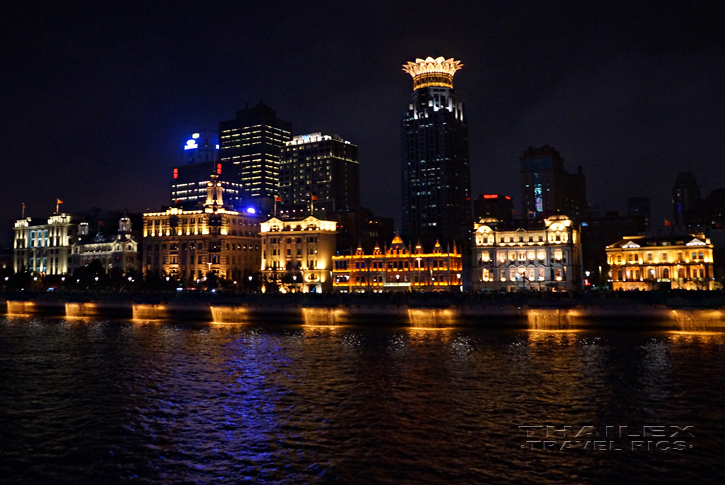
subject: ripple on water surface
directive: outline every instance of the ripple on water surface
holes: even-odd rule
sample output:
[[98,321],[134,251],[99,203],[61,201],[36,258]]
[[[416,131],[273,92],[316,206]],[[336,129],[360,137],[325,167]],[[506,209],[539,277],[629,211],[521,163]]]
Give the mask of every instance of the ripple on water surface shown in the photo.
[[[246,324],[186,325],[160,321],[116,321],[9,317],[0,319],[0,479],[18,483],[130,481],[153,483],[199,482],[205,483],[432,483],[683,482],[724,477],[719,458],[723,443],[725,338],[717,333],[597,333],[567,330],[494,332],[469,329],[368,328],[339,326],[260,327]],[[626,426],[630,435],[645,425],[692,426],[684,450],[638,448],[632,452],[632,442],[650,440],[625,436],[598,438],[582,433],[581,442],[606,441],[607,452],[575,445],[561,451],[568,436],[590,425],[603,432],[605,426]]]

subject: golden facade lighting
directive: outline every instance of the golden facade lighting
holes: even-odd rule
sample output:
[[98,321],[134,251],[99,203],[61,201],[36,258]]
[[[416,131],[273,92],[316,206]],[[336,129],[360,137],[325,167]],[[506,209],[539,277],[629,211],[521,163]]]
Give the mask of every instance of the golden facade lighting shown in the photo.
[[713,244],[702,234],[689,234],[671,235],[629,236],[606,248],[608,263],[611,269],[610,277],[613,289],[631,290],[652,290],[664,288],[698,290],[715,289],[713,257]]
[[389,247],[382,249],[376,246],[372,254],[365,254],[362,248],[358,248],[353,255],[333,256],[333,283],[335,291],[344,292],[436,291],[460,291],[462,283],[462,258],[454,245],[452,251],[443,252],[441,245],[437,242],[431,253],[424,253],[421,245],[417,244],[411,252],[397,234]]
[[456,71],[462,68],[461,61],[457,61],[452,58],[448,59],[441,57],[434,59],[430,56],[425,59],[418,58],[413,62],[409,62],[403,66],[403,71],[408,73],[413,77],[414,83],[414,90],[422,88],[435,86],[453,88],[453,77]]

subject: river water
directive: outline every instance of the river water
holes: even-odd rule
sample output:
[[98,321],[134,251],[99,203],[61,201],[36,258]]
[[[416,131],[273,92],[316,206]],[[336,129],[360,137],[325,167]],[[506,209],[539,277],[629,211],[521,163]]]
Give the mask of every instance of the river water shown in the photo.
[[428,483],[724,483],[725,407],[725,335],[713,333],[568,331],[491,331],[467,328],[440,329],[234,325],[0,316],[0,482],[13,483],[358,483],[413,484]]

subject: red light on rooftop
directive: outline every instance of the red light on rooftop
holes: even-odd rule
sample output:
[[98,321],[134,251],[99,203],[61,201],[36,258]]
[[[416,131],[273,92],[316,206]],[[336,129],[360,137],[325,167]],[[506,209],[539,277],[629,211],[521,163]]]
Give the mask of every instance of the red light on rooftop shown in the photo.
[[178,168],[174,168],[173,171],[173,177],[174,179],[178,179]]
[[511,197],[507,196],[505,196],[506,201],[507,200],[511,200]]
[[220,175],[222,172],[222,166],[219,162],[217,165],[216,173]]
[[483,198],[486,199],[494,199],[498,198],[498,195],[496,194],[483,194]]

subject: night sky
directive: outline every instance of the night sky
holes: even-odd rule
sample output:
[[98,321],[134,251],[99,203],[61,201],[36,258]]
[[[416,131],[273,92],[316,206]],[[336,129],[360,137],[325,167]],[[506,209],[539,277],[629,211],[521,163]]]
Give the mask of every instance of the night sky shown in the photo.
[[80,211],[96,206],[106,209],[156,210],[169,202],[170,168],[179,162],[184,142],[193,131],[216,131],[219,121],[233,118],[236,110],[263,100],[294,126],[294,135],[315,132],[336,133],[359,146],[363,205],[400,223],[400,122],[412,91],[412,78],[400,69],[407,60],[438,55],[462,60],[464,68],[455,75],[454,85],[468,115],[473,195],[496,192],[520,198],[518,158],[526,147],[550,144],[560,151],[570,172],[581,165],[587,178],[587,198],[603,210],[625,210],[627,196],[650,196],[655,228],[671,215],[671,189],[678,171],[693,170],[704,194],[725,185],[725,9],[720,2],[466,1],[366,2],[326,2],[328,6],[298,2],[123,2],[71,3],[16,2],[16,11],[4,11],[0,34],[2,42],[0,215],[6,224],[19,217],[23,201],[30,216],[47,216],[55,210],[56,196],[64,201],[63,211]]

